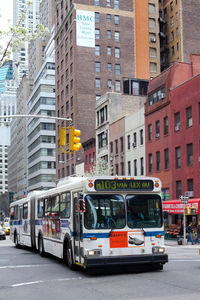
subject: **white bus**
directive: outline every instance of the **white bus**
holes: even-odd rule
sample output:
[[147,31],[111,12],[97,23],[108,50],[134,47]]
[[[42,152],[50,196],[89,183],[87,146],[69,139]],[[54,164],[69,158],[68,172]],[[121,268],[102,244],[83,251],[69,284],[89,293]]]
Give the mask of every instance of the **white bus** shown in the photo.
[[162,269],[164,264],[168,261],[168,256],[165,252],[163,220],[161,195],[161,183],[159,179],[147,177],[119,177],[94,177],[90,178],[80,177],[69,177],[59,182],[56,188],[45,191],[37,191],[30,193],[28,197],[11,203],[10,220],[10,236],[16,246],[25,245],[38,250],[41,256],[48,253],[63,259],[72,270],[78,265],[84,268],[95,268],[107,266],[146,264],[150,264],[157,269]]

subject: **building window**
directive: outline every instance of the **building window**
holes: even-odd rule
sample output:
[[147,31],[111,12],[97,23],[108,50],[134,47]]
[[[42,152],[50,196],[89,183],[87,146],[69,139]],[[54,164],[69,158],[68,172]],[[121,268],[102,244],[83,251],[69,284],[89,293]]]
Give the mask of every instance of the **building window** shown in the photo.
[[179,199],[182,194],[182,185],[181,181],[176,181],[176,198]]
[[107,30],[107,38],[110,39],[111,39],[111,31],[109,30]]
[[120,137],[121,151],[122,153],[124,150],[124,148],[123,137]]
[[101,97],[101,95],[96,95],[96,101],[98,101]]
[[110,72],[112,71],[112,65],[113,64],[109,63],[107,65],[107,71]]
[[99,23],[100,21],[100,14],[96,12],[95,13],[95,23]]
[[120,58],[120,48],[115,48],[115,58]]
[[117,31],[115,31],[114,36],[114,40],[118,42],[120,41],[119,32]]
[[116,175],[119,174],[119,168],[118,164],[115,165]]
[[116,81],[115,84],[115,88],[116,92],[120,92],[120,81]]
[[142,156],[140,159],[140,171],[141,169],[140,175],[144,175],[144,159]]
[[174,41],[174,31],[172,31],[171,34],[171,41]]
[[120,16],[116,15],[114,17],[114,23],[115,25],[119,25],[119,17]]
[[170,10],[173,11],[173,1],[171,1],[170,4]]
[[118,154],[118,140],[115,140],[115,154]]
[[174,46],[171,47],[172,55],[173,57],[175,53],[174,50]]
[[114,0],[114,9],[119,9],[119,0]]
[[95,56],[99,56],[100,54],[100,47],[101,46],[97,45],[95,47]]
[[115,74],[119,75],[120,73],[120,64],[116,64],[115,67]]
[[131,161],[128,161],[128,176],[131,176]]
[[110,57],[111,53],[111,47],[107,47],[107,55],[109,55]]
[[192,166],[193,164],[193,144],[191,143],[189,144],[187,144],[187,164],[188,166]]
[[156,138],[159,138],[160,136],[160,121],[156,121]]
[[169,149],[164,149],[164,167],[165,169],[169,169]]
[[110,152],[113,153],[113,142],[110,142]]
[[153,172],[152,171],[152,154],[150,154],[148,155],[148,159],[149,173]]
[[[174,24],[174,19],[172,15],[171,17],[171,26],[175,25]],[[172,39],[171,38],[171,40],[172,40]]]
[[99,5],[99,0],[94,0],[94,4],[95,6],[99,6],[100,4]]
[[111,22],[111,15],[109,14],[107,14],[106,17],[107,22]]
[[148,127],[148,141],[152,141],[152,124],[149,124]]
[[127,147],[129,151],[131,147],[130,139],[130,135],[128,135],[127,138]]
[[187,125],[188,128],[192,126],[192,107],[188,107],[186,110]]
[[168,117],[165,117],[164,120],[164,135],[167,135],[168,133]]
[[175,150],[175,160],[176,168],[181,168],[181,148],[180,147],[176,147]]
[[111,4],[111,0],[106,0],[106,6],[109,6],[110,8]]
[[99,29],[95,29],[95,39],[100,39],[100,30]]
[[160,151],[157,151],[156,154],[156,171],[160,171]]
[[133,146],[136,147],[137,145],[137,135],[136,131],[133,135]]
[[144,141],[143,130],[142,128],[140,131],[140,144],[143,145]]
[[187,179],[187,190],[189,191],[193,191],[194,190],[193,187],[193,179]]
[[137,160],[135,158],[134,163],[134,176],[137,176]]
[[174,114],[175,129],[175,131],[179,131],[180,129],[180,112],[178,112]]
[[101,79],[96,78],[95,81],[95,86],[96,88],[100,88],[101,87],[100,80]]
[[100,66],[101,66],[100,62],[95,62],[95,72],[100,72]]
[[112,80],[110,79],[108,79],[107,84],[108,88],[111,89],[112,89]]

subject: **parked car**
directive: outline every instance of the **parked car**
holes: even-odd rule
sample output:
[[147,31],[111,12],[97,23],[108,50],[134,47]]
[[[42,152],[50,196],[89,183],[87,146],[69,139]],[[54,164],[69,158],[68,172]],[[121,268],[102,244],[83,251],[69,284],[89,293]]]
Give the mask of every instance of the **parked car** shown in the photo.
[[0,224],[0,239],[5,240],[6,238],[6,234],[2,226]]
[[6,234],[7,235],[11,234],[10,233],[10,223],[8,222],[4,222],[4,223],[3,227]]

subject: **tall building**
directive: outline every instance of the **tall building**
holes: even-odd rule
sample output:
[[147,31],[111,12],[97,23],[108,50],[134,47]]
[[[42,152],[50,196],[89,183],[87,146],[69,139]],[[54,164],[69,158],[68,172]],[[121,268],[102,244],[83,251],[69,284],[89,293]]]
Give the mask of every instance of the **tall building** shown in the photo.
[[[148,79],[159,74],[160,70],[160,59],[159,26],[158,20],[159,8],[156,0],[125,0],[100,1],[98,0],[73,0],[68,1],[61,1],[57,4],[56,21],[56,32],[55,36],[56,48],[56,104],[57,116],[71,118],[73,124],[77,129],[81,129],[81,142],[85,142],[95,137],[95,113],[96,101],[107,92],[112,91],[120,93],[123,91],[123,82],[124,78],[133,78]],[[68,153],[63,154],[59,148],[59,131],[62,126],[66,127],[70,125],[68,122],[57,122],[57,163],[62,159],[66,164],[57,165],[57,179],[74,173],[75,165],[83,161],[83,151],[73,154]]]
[[200,33],[198,29],[199,25],[200,11],[200,4],[199,0],[190,1],[186,0],[162,0],[160,4],[160,30],[161,52],[161,70],[165,69],[171,65],[176,61],[185,62],[190,62],[190,53],[200,53]]
[[[26,133],[27,123],[27,118],[13,118],[11,125],[11,141],[8,154],[9,155],[8,168],[8,186],[9,192],[13,199],[18,199],[24,197],[27,193],[28,189],[27,174],[27,137]],[[29,80],[26,75],[24,75],[17,90],[16,101],[16,114],[19,115],[21,114],[26,115],[27,113],[27,100],[30,94],[30,91],[32,87]]]
[[[47,189],[55,187],[56,181],[56,167],[55,136],[55,120],[43,118],[29,118],[27,124],[28,167],[28,190],[30,191],[38,189]],[[54,47],[53,35],[51,40],[50,40],[46,50],[46,58],[35,80],[32,92],[27,102],[27,113],[30,115],[42,115],[51,117],[55,117],[55,70]]]
[[[22,26],[30,28],[30,30],[34,30],[39,22],[39,8],[40,0],[32,0],[32,4],[26,5],[31,1],[27,0],[14,0],[13,3],[13,26],[16,26],[20,19],[21,21]],[[19,51],[18,51],[13,54],[14,66],[14,77],[18,85],[20,81],[24,75],[28,73],[28,42],[24,42],[24,46],[21,47]],[[27,6],[28,7],[25,18],[22,19],[22,21],[20,18],[22,14],[26,9]]]
[[14,62],[10,61],[5,63],[1,66],[0,71],[0,93],[3,93],[5,88],[5,81],[13,79],[13,63]]

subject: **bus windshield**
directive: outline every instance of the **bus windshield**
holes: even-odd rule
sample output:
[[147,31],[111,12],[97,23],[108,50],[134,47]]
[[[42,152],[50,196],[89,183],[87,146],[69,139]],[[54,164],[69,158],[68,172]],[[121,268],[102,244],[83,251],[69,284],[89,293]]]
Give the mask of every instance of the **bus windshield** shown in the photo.
[[143,227],[146,228],[161,227],[162,225],[162,212],[161,199],[159,195],[144,195],[146,194],[141,195],[137,194],[139,195],[127,195],[126,197],[127,211],[127,217],[128,227],[133,228],[139,228]]
[[126,224],[125,211],[125,203],[124,198],[120,195],[109,195],[91,194],[85,196],[86,211],[84,215],[84,224],[85,228],[90,229],[110,229],[114,228],[119,229],[124,228]]

